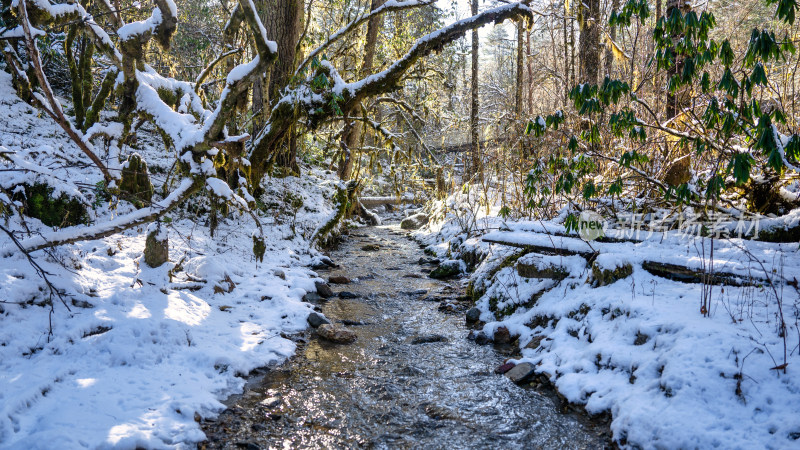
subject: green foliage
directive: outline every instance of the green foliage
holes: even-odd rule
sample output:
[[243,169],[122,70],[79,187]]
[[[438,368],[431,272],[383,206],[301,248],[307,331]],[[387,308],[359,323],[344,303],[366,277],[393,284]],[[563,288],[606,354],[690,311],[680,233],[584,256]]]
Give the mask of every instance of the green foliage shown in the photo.
[[14,200],[23,202],[23,211],[25,215],[39,219],[44,225],[55,227],[64,227],[81,224],[88,224],[90,220],[88,212],[84,204],[77,199],[69,197],[64,193],[54,196],[55,188],[43,183],[36,183],[32,185],[22,185],[23,189],[14,195]]
[[[569,158],[558,152],[540,162],[541,167],[531,171],[526,180],[525,192],[529,208],[542,207],[553,193],[575,201],[588,200],[599,195],[618,196],[624,191],[623,177],[615,175],[615,181],[604,185],[596,175],[593,160],[599,154],[607,158],[611,149],[621,149],[617,161],[620,172],[633,171],[636,177],[648,172],[650,160],[644,146],[651,146],[650,135],[644,130],[655,129],[670,136],[679,148],[693,149],[699,160],[716,161],[710,170],[695,172],[695,181],[665,188],[664,200],[677,205],[719,200],[730,188],[748,183],[754,174],[769,170],[780,174],[800,161],[800,134],[783,135],[781,130],[788,125],[782,105],[771,100],[775,88],[770,81],[770,72],[796,51],[788,34],[782,41],[769,29],[753,29],[745,50],[737,51],[729,38],[716,41],[712,38],[716,20],[711,12],[683,11],[679,8],[671,8],[668,16],[658,18],[652,33],[655,68],[668,74],[666,81],[669,92],[694,95],[693,104],[702,111],[686,132],[677,124],[668,124],[669,130],[651,116],[649,107],[637,98],[628,82],[607,77],[599,85],[578,84],[570,90],[568,97],[576,115],[580,117],[579,130],[564,143]],[[643,23],[650,13],[645,0],[628,0],[621,9],[610,13],[609,27],[629,27],[635,15]],[[794,23],[797,0],[765,0],[767,5],[776,5],[775,16],[787,27]],[[543,138],[563,122],[542,121],[538,118],[527,130],[536,137]],[[575,220],[571,215],[564,224],[569,228]]]

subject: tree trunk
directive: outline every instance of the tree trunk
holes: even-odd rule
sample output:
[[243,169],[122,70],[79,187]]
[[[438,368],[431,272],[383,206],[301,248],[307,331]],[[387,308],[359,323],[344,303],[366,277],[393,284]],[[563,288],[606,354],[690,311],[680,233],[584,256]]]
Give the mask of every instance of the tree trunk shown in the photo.
[[[287,85],[297,65],[297,44],[303,29],[304,9],[304,0],[256,0],[256,8],[267,33],[267,38],[276,42],[278,49],[278,58],[265,75],[254,83],[253,92],[253,113],[264,108],[262,116],[254,121],[254,135],[263,128],[269,106],[273,106],[280,98],[280,93]],[[296,140],[293,128],[276,150],[278,153],[275,159],[277,166],[286,168],[299,175],[299,168],[296,161]]]
[[575,27],[573,23],[574,19],[570,19],[569,24],[570,35],[569,48],[570,53],[569,64],[570,68],[569,73],[570,78],[569,83],[568,89],[575,85],[576,78],[575,75]]
[[[668,88],[667,93],[666,118],[668,120],[674,118],[681,111],[688,106],[690,100],[688,89],[680,89],[673,93]],[[666,12],[666,17],[669,17],[675,9],[679,9],[682,14],[688,13],[691,9],[691,5],[685,0],[668,0]],[[676,60],[674,65],[667,71],[667,82],[674,76],[681,73],[683,68],[683,59],[676,55]],[[672,38],[673,43],[677,42],[682,37],[675,34]]]
[[599,0],[587,0],[578,7],[581,9],[581,16],[579,44],[580,73],[581,83],[597,84],[600,65],[599,56]]
[[[610,78],[612,77],[613,63],[614,58],[612,46],[610,42],[606,50],[605,61],[605,75]],[[611,40],[614,44],[616,43],[617,33],[617,26],[612,26],[609,31],[609,35]],[[619,7],[619,0],[612,0],[611,7],[612,11],[616,11]]]
[[523,21],[517,21],[517,43],[516,78],[515,101],[515,120],[520,121],[522,116],[523,94],[524,64],[524,38],[525,25]]
[[[464,163],[464,180],[469,179],[474,174],[479,180],[482,176],[482,169],[480,161],[479,122],[478,124],[479,106],[479,38],[477,29],[472,29],[472,36],[471,51],[472,61],[471,84],[471,100],[470,123],[471,138],[470,159],[469,164]],[[477,15],[479,0],[472,0],[471,5],[471,11],[473,16]]]
[[564,68],[564,84],[564,105],[568,105],[568,96],[570,87],[569,82],[570,79],[569,74],[569,69],[570,65],[569,60],[568,33],[567,29],[568,25],[567,15],[568,17],[568,11],[565,4],[563,19],[563,30]]
[[[349,180],[352,175],[355,155],[353,153],[353,149],[358,148],[362,133],[363,126],[361,121],[355,120],[346,126],[342,139],[344,145],[342,157],[338,171],[340,179],[345,180]],[[364,57],[359,75],[359,78],[363,78],[369,75],[372,69],[377,45],[377,41],[378,35],[383,25],[383,15],[369,19],[367,27],[367,31],[364,49]],[[371,11],[379,8],[386,0],[372,0],[371,7]],[[360,109],[356,108],[351,111],[345,111],[345,116],[353,116],[361,113]]]

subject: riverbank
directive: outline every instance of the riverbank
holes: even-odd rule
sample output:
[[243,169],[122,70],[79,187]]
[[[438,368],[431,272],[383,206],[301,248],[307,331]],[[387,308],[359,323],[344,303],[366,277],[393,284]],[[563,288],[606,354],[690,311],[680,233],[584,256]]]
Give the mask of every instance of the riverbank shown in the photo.
[[319,338],[313,330],[293,336],[299,351],[286,364],[270,369],[253,380],[243,396],[233,397],[228,403],[229,409],[213,421],[204,421],[202,426],[209,438],[205,448],[263,448],[269,446],[349,446],[449,448],[531,448],[602,448],[607,444],[602,425],[595,426],[576,415],[558,413],[558,401],[537,391],[522,389],[494,371],[508,356],[492,348],[479,346],[467,339],[470,331],[462,318],[466,305],[460,280],[434,280],[427,277],[433,266],[416,243],[394,225],[356,229],[331,255],[339,267],[319,274],[325,279],[347,277],[351,283],[330,286],[337,295],[316,305],[329,321],[358,333],[357,341],[348,345],[333,344]]
[[[723,448],[786,448],[797,444],[800,434],[796,405],[800,402],[800,379],[794,366],[798,357],[798,295],[792,284],[800,259],[796,244],[769,244],[735,240],[715,242],[713,259],[710,254],[710,242],[678,235],[648,237],[642,242],[606,242],[589,245],[568,236],[560,223],[514,222],[491,216],[477,219],[478,227],[468,236],[455,218],[436,223],[414,235],[426,245],[426,251],[443,259],[460,260],[469,270],[470,294],[476,307],[469,315],[479,321],[476,341],[487,344],[501,340],[510,341],[522,354],[511,363],[530,366],[530,379],[553,384],[567,404],[592,414],[609,415],[616,445],[646,448],[718,447]],[[669,279],[645,269],[666,258],[672,264],[712,264],[719,277],[725,276],[726,284],[708,285]],[[787,325],[785,342],[777,327],[781,306]],[[708,317],[702,315],[700,302],[704,291],[708,297]],[[507,245],[486,242],[482,240],[507,241]],[[788,364],[783,366],[784,342]]]

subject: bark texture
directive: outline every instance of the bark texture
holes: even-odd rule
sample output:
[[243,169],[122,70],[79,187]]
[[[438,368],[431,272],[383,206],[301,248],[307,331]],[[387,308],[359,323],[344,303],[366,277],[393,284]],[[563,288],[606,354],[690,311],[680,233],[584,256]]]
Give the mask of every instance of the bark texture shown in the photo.
[[581,14],[579,15],[580,25],[579,47],[580,69],[581,83],[597,84],[600,65],[599,53],[600,55],[599,42],[600,31],[599,22],[599,0],[587,0],[580,5]]
[[[470,129],[471,145],[469,159],[469,164],[465,160],[464,169],[464,175],[465,181],[473,176],[480,178],[482,173],[482,169],[480,161],[479,99],[479,37],[477,28],[472,30],[472,34],[471,55],[472,59],[471,82],[471,99],[470,122]],[[479,0],[472,0],[471,5],[471,11],[473,16],[477,15],[478,11]]]
[[[667,92],[666,119],[672,119],[688,106],[690,98],[688,89],[680,89],[675,92],[671,92],[668,88]],[[666,12],[666,17],[668,17],[677,9],[684,15],[691,10],[691,6],[689,2],[685,0],[668,0]],[[676,55],[675,65],[668,70],[667,80],[682,72],[684,63],[682,58]],[[681,39],[681,35],[673,35],[672,39],[674,43]]]
[[[258,77],[253,86],[253,113],[258,115],[254,121],[254,134],[258,133],[263,127],[271,107],[279,100],[281,90],[287,86],[297,64],[297,56],[298,41],[302,32],[304,15],[304,0],[255,0],[256,8],[267,33],[267,38],[276,42],[278,49],[278,56],[276,61],[263,77]],[[276,158],[276,162],[279,166],[287,168],[295,173],[300,173],[296,161],[296,140],[292,131],[279,148],[279,154]]]
[[[340,179],[347,180],[352,176],[355,155],[353,155],[353,149],[359,146],[363,130],[363,125],[361,121],[355,120],[349,122],[346,126],[342,137],[343,147],[343,153],[338,172]],[[383,15],[373,17],[368,21],[366,38],[364,46],[364,57],[359,74],[359,78],[363,78],[367,76],[371,73],[376,51],[378,34],[383,25]],[[385,0],[373,0],[371,4],[371,10],[373,11],[382,6]],[[360,113],[356,105],[352,110],[346,111],[345,116],[350,116]]]

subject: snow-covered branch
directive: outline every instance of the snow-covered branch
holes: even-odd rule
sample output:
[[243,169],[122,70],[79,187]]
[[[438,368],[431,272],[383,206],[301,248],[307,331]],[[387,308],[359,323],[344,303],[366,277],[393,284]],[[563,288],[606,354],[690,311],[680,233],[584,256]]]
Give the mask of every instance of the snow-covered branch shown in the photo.
[[324,50],[361,25],[373,18],[388,12],[393,12],[411,8],[426,6],[435,3],[435,0],[390,0],[378,8],[362,14],[340,29],[331,35],[328,40],[310,52],[309,54],[298,67],[295,72],[295,76],[304,70],[313,59],[321,54]]
[[182,180],[177,188],[165,199],[150,206],[118,217],[102,224],[87,227],[83,225],[78,225],[27,239],[21,242],[22,246],[28,251],[34,251],[46,248],[87,240],[100,239],[155,220],[179,205],[190,196],[202,188],[205,184],[205,179],[201,177],[187,177]]

